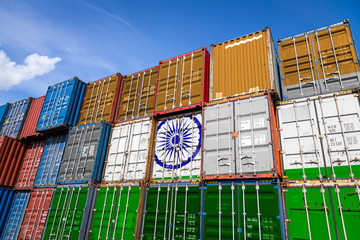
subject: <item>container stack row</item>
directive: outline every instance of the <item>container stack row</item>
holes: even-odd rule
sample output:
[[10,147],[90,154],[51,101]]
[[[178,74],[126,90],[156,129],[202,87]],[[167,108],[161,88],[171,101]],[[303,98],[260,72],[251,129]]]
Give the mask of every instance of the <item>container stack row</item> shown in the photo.
[[27,99],[0,107],[0,239],[236,239],[356,239],[360,232],[356,225],[359,221],[360,197],[360,104],[359,93],[360,79],[359,60],[348,20],[339,23],[278,40],[275,45],[269,27],[260,31],[210,46],[210,54],[205,47],[160,62],[154,67],[124,76],[118,73],[87,84],[75,77],[49,87],[45,96]]

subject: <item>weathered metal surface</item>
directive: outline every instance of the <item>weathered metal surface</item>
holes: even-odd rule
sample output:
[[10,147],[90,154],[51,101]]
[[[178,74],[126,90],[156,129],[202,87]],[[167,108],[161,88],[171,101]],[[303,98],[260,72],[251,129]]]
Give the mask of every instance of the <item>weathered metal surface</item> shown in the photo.
[[35,98],[33,99],[24,123],[20,136],[20,138],[33,138],[39,136],[40,134],[35,132],[35,130],[39,117],[45,98],[45,96],[41,96],[43,97]]

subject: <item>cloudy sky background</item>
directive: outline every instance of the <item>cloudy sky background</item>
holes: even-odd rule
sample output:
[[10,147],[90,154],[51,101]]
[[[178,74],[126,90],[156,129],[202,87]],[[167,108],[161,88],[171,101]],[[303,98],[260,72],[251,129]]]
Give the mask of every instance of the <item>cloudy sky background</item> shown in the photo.
[[76,76],[87,83],[119,72],[125,75],[157,65],[159,61],[206,46],[238,37],[270,26],[274,40],[341,21],[346,18],[350,19],[355,39],[360,46],[360,1],[305,1],[262,1],[161,1],[131,1],[109,0],[104,1],[66,0],[0,0],[0,104],[17,101],[31,96],[36,98],[45,94],[48,86]]

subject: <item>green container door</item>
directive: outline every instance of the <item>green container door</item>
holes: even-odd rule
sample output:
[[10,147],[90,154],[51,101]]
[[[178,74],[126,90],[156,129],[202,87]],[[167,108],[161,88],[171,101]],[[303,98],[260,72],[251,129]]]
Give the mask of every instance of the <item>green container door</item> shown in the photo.
[[62,187],[56,189],[49,212],[43,239],[71,239],[75,240],[79,239],[80,235],[80,231],[84,221],[88,220],[83,218],[86,207],[87,200],[89,192],[89,187]]
[[108,187],[104,188],[99,188],[95,205],[91,227],[91,230],[89,234],[89,239],[134,239],[134,236],[136,227],[137,211],[138,211],[141,188],[139,187]]
[[142,234],[144,240],[157,239],[175,239],[198,240],[200,237],[200,217],[199,213],[201,212],[201,191],[198,186],[179,186],[175,185],[162,187],[159,185],[156,187],[150,187],[147,192],[145,209]]
[[264,239],[273,240],[282,239],[281,226],[277,187],[273,185],[267,185],[225,184],[219,184],[206,187],[204,195],[204,223],[203,230],[204,234],[203,239]]

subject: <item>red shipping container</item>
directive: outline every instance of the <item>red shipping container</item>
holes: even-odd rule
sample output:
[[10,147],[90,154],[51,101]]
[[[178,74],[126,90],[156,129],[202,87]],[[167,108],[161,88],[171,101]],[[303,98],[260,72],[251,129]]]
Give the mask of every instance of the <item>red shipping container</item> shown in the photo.
[[7,144],[8,144],[9,138],[8,136],[4,136],[0,137],[0,162],[1,164],[2,156],[4,155]]
[[25,211],[24,218],[22,224],[20,228],[19,237],[18,239],[26,240],[35,239],[41,239],[42,232],[47,218],[48,211],[51,201],[54,190],[53,188],[43,188],[39,189],[36,189],[33,191],[31,193],[28,205]]
[[30,107],[20,136],[20,140],[22,138],[36,137],[42,134],[36,133],[35,130],[39,117],[42,107],[44,102],[45,96],[43,96],[38,98],[33,99],[33,100]]
[[21,164],[25,151],[25,143],[19,141],[13,138],[5,137],[1,137],[2,144],[5,148],[3,153],[0,158],[0,187],[13,187],[15,183]]
[[22,190],[31,190],[33,186],[33,184],[37,170],[42,154],[45,143],[45,141],[37,141],[39,142],[35,142],[29,143],[26,147],[26,148],[24,156],[17,180],[15,185],[15,189]]

